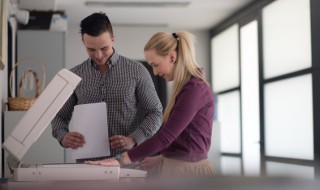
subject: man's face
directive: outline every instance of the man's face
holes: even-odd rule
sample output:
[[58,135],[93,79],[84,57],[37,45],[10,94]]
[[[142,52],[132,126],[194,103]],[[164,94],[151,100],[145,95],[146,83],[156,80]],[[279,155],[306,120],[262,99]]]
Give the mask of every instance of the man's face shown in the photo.
[[90,58],[92,58],[98,66],[104,65],[113,52],[114,37],[108,32],[105,32],[100,35],[96,37],[85,34],[82,37],[84,45]]

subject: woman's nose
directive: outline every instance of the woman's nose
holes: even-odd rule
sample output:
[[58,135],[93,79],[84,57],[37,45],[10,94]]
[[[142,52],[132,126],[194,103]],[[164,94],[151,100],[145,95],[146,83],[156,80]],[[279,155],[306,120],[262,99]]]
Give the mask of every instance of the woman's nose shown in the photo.
[[155,68],[154,70],[153,68],[153,72],[156,77],[158,74],[158,73]]

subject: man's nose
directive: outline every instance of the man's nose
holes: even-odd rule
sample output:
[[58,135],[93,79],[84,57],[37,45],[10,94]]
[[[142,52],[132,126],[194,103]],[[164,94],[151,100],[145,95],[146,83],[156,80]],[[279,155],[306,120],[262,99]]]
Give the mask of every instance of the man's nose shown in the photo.
[[97,53],[95,54],[96,58],[100,59],[102,56],[102,52],[99,50],[95,52]]

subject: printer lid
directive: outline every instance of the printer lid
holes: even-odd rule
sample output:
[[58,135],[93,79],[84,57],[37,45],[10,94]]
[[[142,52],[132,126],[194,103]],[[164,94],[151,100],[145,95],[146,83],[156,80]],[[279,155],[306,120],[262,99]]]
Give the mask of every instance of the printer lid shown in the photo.
[[30,148],[33,143],[37,141],[40,136],[48,126],[49,124],[71,95],[78,84],[81,80],[81,78],[67,69],[62,69],[57,73],[27,112],[24,115],[15,128],[11,131],[10,135],[6,138],[2,146],[12,156],[19,162]]

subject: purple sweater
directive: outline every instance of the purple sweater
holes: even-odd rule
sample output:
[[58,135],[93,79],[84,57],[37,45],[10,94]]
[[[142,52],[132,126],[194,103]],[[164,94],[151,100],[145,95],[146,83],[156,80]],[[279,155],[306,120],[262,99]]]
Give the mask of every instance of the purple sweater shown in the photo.
[[207,154],[209,150],[211,142],[211,137],[213,121],[214,101],[214,95],[210,87],[199,79],[192,77],[183,87],[178,95],[177,95],[175,104],[167,121],[162,126],[157,133],[138,146],[128,151],[128,155],[132,162],[139,161],[158,152],[160,152],[165,157],[187,161],[196,162],[207,158]]

